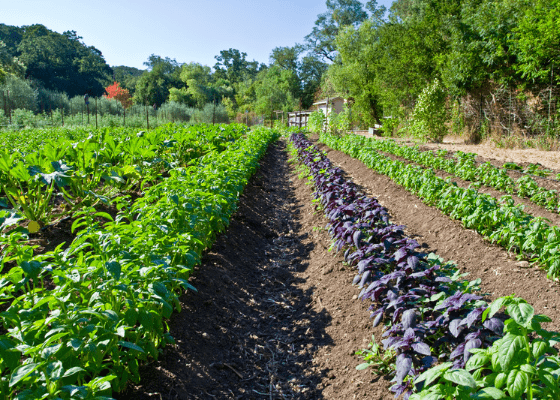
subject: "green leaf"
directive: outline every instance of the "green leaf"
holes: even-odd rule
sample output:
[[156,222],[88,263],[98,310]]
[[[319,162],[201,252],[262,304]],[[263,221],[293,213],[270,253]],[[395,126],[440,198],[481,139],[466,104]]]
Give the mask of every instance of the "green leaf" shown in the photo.
[[118,344],[124,347],[125,347],[142,352],[143,354],[144,352],[144,350],[142,348],[135,344],[127,341],[119,341]]
[[506,394],[502,391],[496,388],[490,387],[481,390],[475,394],[474,394],[472,398],[479,400],[483,400],[500,399],[506,398]]
[[355,368],[358,370],[363,370],[367,369],[370,365],[367,363],[363,363],[359,365]]
[[421,382],[425,380],[424,387],[428,387],[433,382],[437,379],[453,366],[453,363],[449,362],[446,362],[429,369],[417,377],[414,382],[415,384]]
[[121,266],[119,262],[115,261],[110,261],[105,264],[106,268],[111,275],[115,280],[119,280],[121,275]]
[[136,323],[138,318],[138,313],[136,309],[134,308],[130,308],[126,310],[124,318],[126,322],[129,326],[133,326],[137,324]]
[[532,342],[532,354],[534,358],[534,359],[538,359],[540,357],[545,354],[548,348],[549,347],[547,343],[541,340],[537,340]]
[[22,380],[26,378],[39,368],[43,364],[31,363],[30,364],[26,364],[19,367],[13,372],[10,378],[9,387],[12,387]]
[[520,325],[528,329],[531,325],[532,318],[534,314],[534,308],[530,305],[526,303],[522,303],[518,304],[511,304],[507,307],[507,311],[510,316]]
[[532,375],[536,375],[537,373],[537,372],[536,368],[529,364],[524,364],[520,366],[520,369],[525,372]]
[[473,369],[477,369],[482,367],[490,361],[490,355],[485,352],[477,352],[479,353],[475,354],[471,357],[469,359],[465,367],[466,371],[472,371]]
[[124,338],[125,338],[125,330],[124,326],[119,326],[117,329],[117,330],[116,334],[121,337]]
[[507,384],[507,388],[509,393],[511,397],[517,398],[518,397],[527,390],[529,383],[529,378],[526,372],[518,370],[512,370],[508,375]]
[[73,375],[79,372],[84,371],[84,372],[86,371],[82,368],[78,367],[74,367],[64,372],[63,378],[65,378]]
[[523,344],[523,337],[508,333],[502,340],[498,351],[499,357],[499,361],[503,371],[508,371],[512,360],[516,356],[517,352],[524,348]]
[[495,380],[494,382],[494,386],[499,389],[503,387],[507,382],[507,374],[506,374],[502,372],[497,375]]
[[470,373],[465,370],[459,369],[454,370],[446,371],[443,377],[447,380],[457,384],[461,386],[466,386],[473,389],[476,389],[476,383],[474,379]]
[[483,312],[482,317],[482,322],[484,322],[486,318],[491,318],[499,311],[506,301],[506,297],[501,297],[491,303],[491,305]]

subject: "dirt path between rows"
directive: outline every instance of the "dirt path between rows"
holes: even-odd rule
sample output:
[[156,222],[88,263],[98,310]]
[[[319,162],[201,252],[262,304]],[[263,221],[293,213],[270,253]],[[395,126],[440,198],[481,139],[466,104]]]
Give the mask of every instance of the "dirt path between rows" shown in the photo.
[[[359,289],[350,285],[355,273],[343,264],[341,256],[328,251],[330,240],[325,230],[326,219],[314,210],[311,187],[305,179],[299,179],[297,167],[288,163],[285,143],[280,141],[271,147],[261,163],[261,167],[242,195],[239,207],[227,231],[221,235],[195,272],[192,282],[199,293],[190,292],[181,298],[183,311],[170,320],[170,331],[178,344],[164,348],[161,359],[141,368],[142,384],[132,386],[117,399],[316,399],[343,400],[360,398],[393,400],[388,379],[354,369],[361,361],[353,352],[367,346],[373,332],[380,340],[380,327],[373,331],[367,309],[369,305],[356,300]],[[547,314],[555,320],[548,328],[559,330],[557,313],[560,308],[558,285],[546,279],[544,272],[510,258],[505,250],[484,241],[476,232],[463,229],[461,225],[428,206],[386,177],[375,173],[359,161],[319,144],[333,162],[341,168],[370,195],[374,195],[390,212],[393,223],[407,225],[406,233],[424,246],[423,250],[435,252],[447,260],[454,260],[470,279],[482,278],[482,288],[492,299],[514,293],[528,300],[539,313]]]
[[351,285],[355,273],[342,265],[342,257],[329,253],[330,239],[323,228],[327,221],[313,210],[311,187],[297,177],[294,166],[289,164],[284,142],[280,141],[271,147],[241,198],[239,207],[226,233],[219,237],[198,268],[192,281],[199,293],[188,293],[181,299],[183,310],[171,319],[170,332],[178,343],[165,348],[159,360],[141,369],[141,384],[132,386],[116,398],[121,399],[322,399],[342,400],[359,398],[392,399],[389,382],[366,371],[358,371],[354,368],[362,361],[354,353],[358,349],[367,347],[372,333],[367,304],[355,300],[359,290]]

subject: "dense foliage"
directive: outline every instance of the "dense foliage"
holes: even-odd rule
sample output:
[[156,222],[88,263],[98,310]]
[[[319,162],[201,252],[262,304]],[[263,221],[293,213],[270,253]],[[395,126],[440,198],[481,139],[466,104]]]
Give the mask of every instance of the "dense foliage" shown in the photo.
[[[206,130],[207,137],[195,128],[178,133],[172,140],[157,141],[158,135],[140,134],[122,142],[129,149],[135,148],[136,156],[119,158],[119,168],[131,167],[122,180],[137,179],[141,176],[135,168],[140,165],[165,163],[165,171],[147,177],[150,183],[135,202],[128,195],[111,198],[118,211],[115,218],[88,205],[76,214],[72,228],[77,238],[63,250],[63,244],[53,251],[34,256],[32,246],[25,243],[30,233],[19,224],[23,217],[14,209],[0,211],[0,228],[1,264],[5,273],[0,279],[0,303],[4,311],[0,317],[4,328],[0,333],[0,399],[36,399],[40,398],[83,399],[101,398],[124,388],[129,380],[139,381],[138,365],[150,357],[157,359],[160,345],[174,341],[167,332],[167,318],[180,307],[178,297],[186,290],[195,290],[187,281],[194,265],[200,261],[201,253],[228,224],[240,194],[276,133],[266,129],[235,132],[233,127],[216,126]],[[103,159],[113,152],[115,141],[106,143]],[[215,145],[197,151],[202,142]],[[63,188],[61,179],[52,178],[58,188]],[[27,161],[32,170],[40,168]],[[81,144],[93,144],[87,140]]]
[[462,128],[476,139],[489,132],[512,134],[518,132],[530,133],[551,132],[555,126],[558,75],[553,67],[560,65],[560,54],[554,46],[558,37],[558,17],[560,6],[559,1],[497,0],[459,0],[440,2],[425,0],[397,0],[393,4],[386,18],[374,2],[367,3],[374,11],[367,20],[340,30],[335,40],[336,57],[327,74],[338,92],[347,93],[355,99],[362,123],[372,126],[372,121],[379,118],[379,114],[402,119],[410,115],[423,91],[436,79],[440,80],[447,96],[456,103],[459,112],[456,117],[462,121]]

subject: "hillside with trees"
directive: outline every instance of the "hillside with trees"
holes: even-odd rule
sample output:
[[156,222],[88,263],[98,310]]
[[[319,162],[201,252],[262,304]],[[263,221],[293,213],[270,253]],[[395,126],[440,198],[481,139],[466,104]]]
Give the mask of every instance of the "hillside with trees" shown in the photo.
[[[560,54],[558,50],[560,9],[558,0],[454,0],[442,2],[427,0],[396,0],[388,11],[374,0],[363,3],[357,0],[326,0],[326,12],[317,16],[315,24],[302,43],[272,49],[268,65],[251,60],[245,52],[232,48],[221,50],[213,67],[192,61],[184,63],[173,58],[152,54],[145,63],[145,70],[124,66],[108,67],[101,51],[85,44],[75,31],[57,33],[40,24],[20,27],[0,25],[0,91],[11,94],[9,100],[0,95],[4,114],[10,109],[26,109],[35,113],[58,109],[83,110],[80,99],[86,94],[100,99],[115,82],[132,97],[125,107],[154,107],[173,111],[174,118],[188,120],[197,109],[215,117],[217,109],[224,119],[240,121],[272,119],[276,110],[307,110],[316,100],[336,96],[351,100],[352,110],[346,110],[352,126],[364,128],[382,124],[384,135],[411,134],[438,141],[445,133],[461,134],[474,143],[489,137],[524,137],[544,134],[551,139],[559,132],[557,107]],[[433,121],[429,115],[420,111],[420,106],[442,111],[437,119],[446,129],[423,134]],[[125,112],[121,105],[104,107],[120,114]]]

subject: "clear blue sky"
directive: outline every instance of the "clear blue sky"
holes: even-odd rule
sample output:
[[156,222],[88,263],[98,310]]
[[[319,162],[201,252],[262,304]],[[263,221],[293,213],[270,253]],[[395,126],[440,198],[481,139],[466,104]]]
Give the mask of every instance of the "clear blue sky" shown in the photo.
[[[102,52],[108,64],[112,66],[124,65],[144,69],[143,63],[151,53],[185,62],[196,62],[211,66],[215,64],[215,57],[221,50],[234,48],[247,53],[247,59],[267,63],[272,49],[279,46],[292,46],[296,43],[303,43],[305,36],[310,33],[315,22],[317,15],[326,11],[325,0],[147,0],[126,1],[122,0],[12,0],[3,2],[0,23],[17,26],[30,25],[38,23],[60,33],[67,30],[75,30],[86,45],[93,45]],[[393,0],[378,0],[378,4],[389,7]]]

